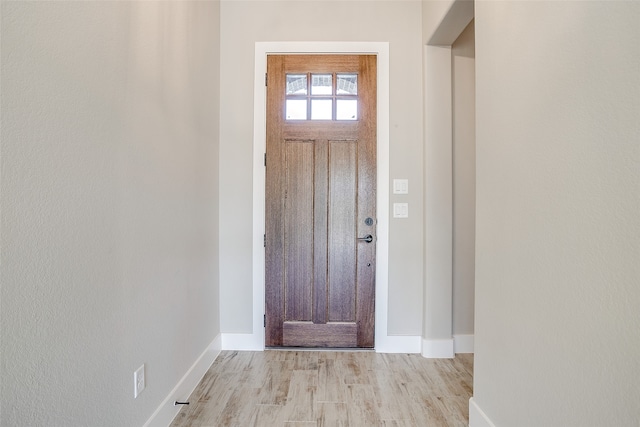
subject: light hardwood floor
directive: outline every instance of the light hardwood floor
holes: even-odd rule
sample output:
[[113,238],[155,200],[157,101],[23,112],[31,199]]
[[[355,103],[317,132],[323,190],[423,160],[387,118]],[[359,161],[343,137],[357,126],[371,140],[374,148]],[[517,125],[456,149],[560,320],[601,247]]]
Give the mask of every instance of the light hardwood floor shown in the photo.
[[319,426],[410,426],[429,427],[468,426],[468,401],[472,394],[473,354],[458,354],[455,359],[426,359],[417,354],[381,354],[372,352],[286,351],[267,350],[263,352],[247,352],[223,351],[219,356],[189,399],[190,405],[183,408],[170,427],[249,426],[269,427],[274,426],[300,427]]

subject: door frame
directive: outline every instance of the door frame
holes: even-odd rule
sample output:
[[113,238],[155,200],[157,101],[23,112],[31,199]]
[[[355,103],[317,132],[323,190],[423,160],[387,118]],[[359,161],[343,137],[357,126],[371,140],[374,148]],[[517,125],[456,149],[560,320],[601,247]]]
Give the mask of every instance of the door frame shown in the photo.
[[234,340],[234,348],[245,350],[265,350],[265,331],[263,325],[263,316],[265,312],[265,250],[263,244],[263,237],[265,230],[265,178],[264,155],[266,148],[266,92],[265,81],[267,54],[315,54],[319,53],[334,54],[350,53],[355,54],[374,54],[378,56],[377,78],[377,248],[376,278],[375,295],[375,350],[379,352],[419,352],[419,341],[417,350],[413,337],[387,336],[388,312],[388,263],[389,241],[389,51],[389,42],[256,42],[255,49],[253,167],[253,263],[252,267],[253,279],[253,333],[242,340]]

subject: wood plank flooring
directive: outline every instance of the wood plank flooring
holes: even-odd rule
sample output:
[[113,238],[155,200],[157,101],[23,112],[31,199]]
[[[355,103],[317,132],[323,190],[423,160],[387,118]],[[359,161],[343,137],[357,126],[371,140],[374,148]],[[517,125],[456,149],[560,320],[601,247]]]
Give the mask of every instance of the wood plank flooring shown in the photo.
[[282,426],[290,427],[329,426],[352,427],[367,426],[396,426],[443,427],[468,425],[468,401],[472,394],[473,354],[460,354],[454,359],[426,359],[418,354],[381,354],[372,352],[296,351],[267,350],[263,352],[223,351],[190,397],[190,405],[183,408],[170,427],[255,426],[261,427]]

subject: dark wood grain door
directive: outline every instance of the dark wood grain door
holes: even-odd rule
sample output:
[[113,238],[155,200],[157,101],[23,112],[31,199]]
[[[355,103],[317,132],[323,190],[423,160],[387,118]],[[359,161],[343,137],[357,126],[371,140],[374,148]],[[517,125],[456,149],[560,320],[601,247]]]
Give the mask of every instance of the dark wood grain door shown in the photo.
[[268,55],[267,88],[266,250],[266,347],[353,347],[372,348],[374,344],[374,310],[376,223],[376,57],[372,55]]

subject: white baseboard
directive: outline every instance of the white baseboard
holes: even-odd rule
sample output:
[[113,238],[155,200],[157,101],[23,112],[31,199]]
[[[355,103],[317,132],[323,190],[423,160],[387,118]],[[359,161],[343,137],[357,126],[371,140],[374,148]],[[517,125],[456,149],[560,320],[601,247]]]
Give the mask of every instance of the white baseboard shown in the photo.
[[264,351],[264,336],[259,334],[238,334],[222,333],[222,349],[225,350],[250,351]]
[[[421,336],[376,336],[376,340],[375,351],[379,353],[420,353]],[[265,336],[257,334],[236,334],[222,333],[222,350],[250,351],[262,351],[265,349],[263,341]]]
[[426,358],[455,358],[454,347],[454,342],[453,338],[449,339],[442,339],[434,340],[422,339],[422,356]]
[[482,410],[477,404],[473,397],[469,400],[469,427],[496,427],[495,425]]
[[222,348],[222,341],[220,333],[198,358],[178,383],[144,425],[144,427],[165,427],[171,424],[171,423],[181,408],[172,404],[177,400],[186,400],[191,394],[207,371],[220,353]]
[[420,353],[421,336],[409,336],[387,335],[383,337],[379,336],[376,336],[375,351],[379,353]]
[[454,343],[454,351],[456,354],[461,353],[474,353],[474,335],[470,334],[466,335],[459,334],[457,335],[453,335]]

